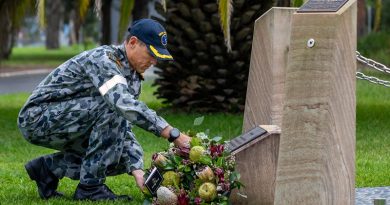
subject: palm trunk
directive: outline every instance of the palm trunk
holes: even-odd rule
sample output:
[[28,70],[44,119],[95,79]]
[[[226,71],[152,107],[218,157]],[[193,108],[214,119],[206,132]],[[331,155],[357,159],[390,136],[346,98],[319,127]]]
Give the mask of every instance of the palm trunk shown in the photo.
[[358,6],[358,11],[357,29],[357,33],[358,37],[364,36],[367,32],[367,11],[366,4],[365,0],[358,0],[357,4]]
[[47,21],[46,34],[46,48],[49,49],[58,49],[60,45],[59,42],[59,36],[60,26],[62,18],[62,4],[61,0],[48,0],[50,1],[46,1],[46,17]]
[[101,45],[107,45],[111,44],[111,30],[110,26],[111,22],[111,4],[112,0],[103,0],[102,5],[101,12],[102,10],[102,34]]

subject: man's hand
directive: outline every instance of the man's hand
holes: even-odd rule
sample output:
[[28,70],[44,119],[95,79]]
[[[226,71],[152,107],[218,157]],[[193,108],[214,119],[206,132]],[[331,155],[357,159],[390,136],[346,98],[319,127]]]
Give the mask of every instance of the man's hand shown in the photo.
[[134,170],[133,172],[132,170],[132,175],[134,176],[136,183],[141,190],[143,189],[144,185],[144,171],[142,170]]
[[[178,147],[182,148],[185,147],[189,148],[190,143],[191,139],[192,138],[182,133],[180,133],[180,135],[174,142],[174,144]],[[169,126],[168,126],[162,130],[161,135],[163,137],[167,139],[169,138],[169,134],[173,127]]]
[[182,148],[184,147],[189,148],[191,139],[192,138],[188,136],[182,133],[181,133],[179,137],[174,141],[174,144],[178,147]]

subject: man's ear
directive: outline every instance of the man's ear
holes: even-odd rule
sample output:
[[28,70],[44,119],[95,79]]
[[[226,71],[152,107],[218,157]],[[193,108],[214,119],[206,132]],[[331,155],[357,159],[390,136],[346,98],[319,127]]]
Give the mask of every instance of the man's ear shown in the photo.
[[129,43],[131,47],[134,47],[138,42],[138,38],[135,36],[131,36],[133,37],[130,37],[128,44]]

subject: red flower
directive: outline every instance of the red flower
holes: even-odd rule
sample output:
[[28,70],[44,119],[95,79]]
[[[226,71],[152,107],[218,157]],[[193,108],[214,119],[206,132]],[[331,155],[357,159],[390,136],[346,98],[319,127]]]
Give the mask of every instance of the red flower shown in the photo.
[[174,148],[174,152],[178,155],[186,159],[190,158],[189,157],[190,148],[184,147],[180,148]]
[[216,168],[215,171],[214,171],[217,176],[219,180],[219,182],[224,182],[224,170],[220,168]]
[[195,205],[200,205],[202,201],[203,200],[199,197],[196,197],[194,200]]
[[178,205],[189,205],[189,202],[190,200],[184,189],[181,189],[179,194],[178,197]]
[[230,183],[228,182],[224,182],[226,183],[221,183],[219,184],[221,187],[223,192],[224,191],[230,191]]
[[221,145],[211,145],[210,150],[212,158],[213,157],[217,157],[221,156],[224,150],[224,146],[220,144]]

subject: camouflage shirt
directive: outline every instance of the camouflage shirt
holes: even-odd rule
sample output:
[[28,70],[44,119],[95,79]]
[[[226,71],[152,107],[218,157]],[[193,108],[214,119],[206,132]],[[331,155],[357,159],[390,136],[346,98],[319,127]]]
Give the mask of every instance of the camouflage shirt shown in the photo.
[[[127,119],[130,123],[138,126],[159,136],[161,132],[168,124],[165,120],[150,109],[142,102],[138,100],[141,90],[141,86],[142,76],[130,67],[127,57],[124,45],[117,46],[102,46],[82,53],[72,58],[61,65],[47,76],[38,86],[33,92],[24,107],[36,106],[42,103],[58,102],[70,100],[80,99],[87,96],[102,96],[107,104]],[[91,100],[89,103],[98,103]]]

